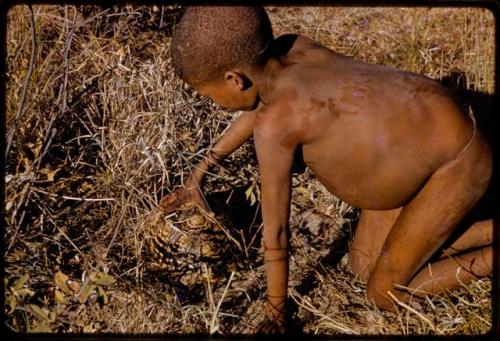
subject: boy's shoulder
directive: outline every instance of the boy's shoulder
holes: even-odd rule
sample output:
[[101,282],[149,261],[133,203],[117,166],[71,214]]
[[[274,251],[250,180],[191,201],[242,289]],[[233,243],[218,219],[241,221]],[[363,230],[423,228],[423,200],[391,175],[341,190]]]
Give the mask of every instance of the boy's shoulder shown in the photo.
[[314,91],[314,84],[321,80],[324,86],[328,86],[328,82],[332,80],[332,71],[335,69],[341,69],[340,65],[352,58],[339,54],[318,42],[308,37],[295,34],[287,34],[277,37],[271,48],[273,50],[271,53],[276,56],[273,75],[271,88],[278,94],[283,92],[288,93],[297,90],[301,93],[307,93],[308,90]]
[[313,47],[320,48],[327,48],[319,42],[304,35],[296,34],[283,34],[283,35],[276,37],[273,44],[275,49],[279,49],[282,51],[290,51],[294,49],[299,49],[303,47],[309,48]]

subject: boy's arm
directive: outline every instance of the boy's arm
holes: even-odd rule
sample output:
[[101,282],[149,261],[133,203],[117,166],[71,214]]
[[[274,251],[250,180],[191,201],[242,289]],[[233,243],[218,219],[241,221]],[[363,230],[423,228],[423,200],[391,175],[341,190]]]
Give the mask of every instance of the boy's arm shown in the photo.
[[205,158],[196,165],[192,175],[200,184],[206,172],[212,167],[236,150],[248,140],[252,137],[254,125],[255,117],[257,110],[254,111],[245,112],[240,115],[230,126],[227,131],[223,134],[221,138],[208,152]]
[[159,205],[162,209],[168,212],[173,210],[186,202],[195,202],[202,208],[207,211],[209,210],[203,197],[201,189],[201,184],[206,172],[220,161],[237,149],[251,137],[252,137],[255,117],[257,110],[243,113],[234,121],[226,132],[210,151],[207,153],[206,157],[195,166],[191,175],[183,185],[183,187],[173,193],[166,196],[162,199]]
[[263,225],[264,258],[267,278],[267,300],[268,304],[266,314],[269,321],[258,331],[263,333],[278,332],[284,332],[285,320],[285,305],[287,292],[288,274],[288,238],[287,233],[290,208],[291,186],[291,170],[297,141],[289,141],[283,143],[287,138],[279,123],[273,122],[273,119],[263,118],[255,128],[254,136],[261,177],[261,190]]

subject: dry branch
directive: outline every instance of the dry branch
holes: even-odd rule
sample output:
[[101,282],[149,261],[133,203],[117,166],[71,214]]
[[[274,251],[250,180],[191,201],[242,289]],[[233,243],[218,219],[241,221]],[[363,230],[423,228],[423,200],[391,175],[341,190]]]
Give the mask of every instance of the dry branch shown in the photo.
[[35,23],[34,16],[31,4],[27,5],[29,12],[30,24],[31,46],[31,52],[28,71],[24,79],[23,84],[22,91],[17,111],[13,122],[8,134],[7,141],[5,156],[7,159],[15,133],[17,132],[19,120],[24,112],[24,108],[26,97],[27,92],[29,85],[30,80],[33,72],[34,65],[36,52],[36,40]]

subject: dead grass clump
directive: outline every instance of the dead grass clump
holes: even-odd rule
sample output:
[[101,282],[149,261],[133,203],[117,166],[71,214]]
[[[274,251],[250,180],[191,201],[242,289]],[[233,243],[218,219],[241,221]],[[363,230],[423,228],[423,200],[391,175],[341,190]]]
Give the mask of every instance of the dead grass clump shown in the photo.
[[467,75],[466,87],[490,93],[494,91],[494,43],[493,16],[490,10],[478,8],[391,8],[375,7],[371,8],[353,7],[306,7],[300,8],[270,7],[269,11],[275,33],[280,34],[295,32],[303,34],[318,40],[335,51],[373,63],[391,65],[402,69],[424,74],[435,79],[440,79],[458,70]]
[[[227,200],[240,226],[233,231],[246,256],[244,267],[232,272],[217,285],[206,284],[195,293],[169,282],[168,274],[156,274],[146,270],[141,224],[160,198],[180,185],[237,113],[225,111],[183,86],[169,68],[169,45],[174,19],[179,13],[178,6],[119,6],[109,7],[40,5],[30,11],[26,5],[9,9],[7,27],[6,139],[10,143],[5,165],[5,325],[14,332],[87,332],[191,334],[198,333],[249,334],[262,317],[265,288],[263,263],[260,255],[259,180],[252,144],[247,144],[207,177],[205,192]],[[351,221],[357,212],[326,191],[307,170],[293,177],[291,296],[299,330],[314,334],[475,334],[487,332],[491,326],[491,280],[483,279],[455,292],[434,298],[415,312],[401,307],[398,315],[379,311],[366,301],[364,284],[347,271],[345,253],[349,245]],[[461,78],[451,78],[448,84],[470,95],[480,91],[486,100],[493,90],[493,17],[483,9],[453,9],[268,7],[276,33],[299,32],[316,39],[339,52],[369,61],[424,73],[439,80],[457,71]],[[474,102],[465,103],[475,111]]]

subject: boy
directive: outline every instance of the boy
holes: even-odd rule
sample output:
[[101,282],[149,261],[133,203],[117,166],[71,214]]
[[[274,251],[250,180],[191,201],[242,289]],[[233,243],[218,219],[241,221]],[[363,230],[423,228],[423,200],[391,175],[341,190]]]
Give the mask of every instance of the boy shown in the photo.
[[493,220],[471,221],[466,217],[486,191],[492,174],[492,157],[490,149],[475,125],[473,118],[466,117],[445,88],[426,77],[384,66],[369,64],[340,55],[306,37],[287,34],[274,40],[269,20],[263,8],[243,7],[190,7],[183,13],[172,40],[172,62],[177,75],[199,92],[225,107],[249,111],[240,116],[194,171],[184,187],[163,199],[161,204],[167,211],[192,200],[208,211],[199,187],[206,171],[253,136],[261,175],[264,256],[267,279],[267,320],[259,331],[265,333],[284,332],[288,266],[288,246],[287,231],[290,205],[291,169],[295,150],[302,147],[304,161],[326,188],[343,200],[363,210],[349,255],[350,268],[367,282],[367,296],[380,308],[394,310],[393,297],[407,302],[412,298],[444,292],[472,279],[489,275],[492,268]]

